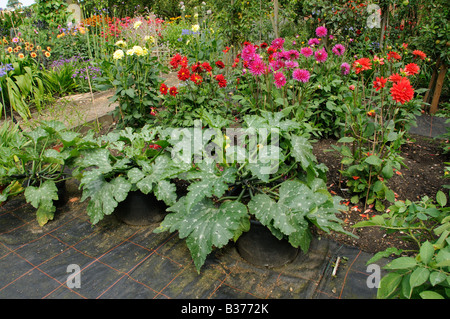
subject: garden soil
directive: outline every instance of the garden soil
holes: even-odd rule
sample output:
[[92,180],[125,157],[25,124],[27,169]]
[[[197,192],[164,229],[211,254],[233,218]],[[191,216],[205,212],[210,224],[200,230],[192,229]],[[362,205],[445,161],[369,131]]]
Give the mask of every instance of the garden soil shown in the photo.
[[[341,216],[346,229],[358,235],[359,240],[332,233],[328,235],[315,230],[309,253],[299,253],[292,263],[276,268],[255,266],[242,259],[233,242],[210,254],[200,272],[196,270],[184,239],[180,239],[177,233],[153,233],[158,224],[138,227],[127,225],[121,222],[112,214],[96,225],[91,224],[86,213],[87,202],[81,202],[77,185],[68,183],[65,204],[58,208],[54,219],[41,228],[37,223],[34,209],[19,196],[0,206],[0,299],[9,299],[212,299],[216,300],[243,299],[376,299],[376,289],[371,284],[375,273],[367,268],[367,263],[373,254],[388,247],[408,248],[412,245],[400,237],[386,234],[377,228],[356,229],[352,227],[356,222],[378,213],[358,205],[352,205],[349,211]],[[389,184],[400,200],[408,199],[414,200],[426,195],[433,198],[444,183],[444,162],[450,159],[442,152],[441,141],[433,138],[446,130],[444,121],[424,117],[412,132],[409,142],[402,150],[407,168],[401,169],[401,175],[396,175]],[[328,184],[330,191],[347,200],[348,196],[339,185],[339,156],[334,152],[329,152],[335,140],[325,139],[314,143],[314,152],[318,160],[328,166]],[[91,120],[101,124],[100,135],[114,129],[115,123],[108,110],[108,102],[93,104],[104,111],[95,111]],[[376,263],[381,269],[380,277],[385,273],[382,267],[391,259],[383,258]]]

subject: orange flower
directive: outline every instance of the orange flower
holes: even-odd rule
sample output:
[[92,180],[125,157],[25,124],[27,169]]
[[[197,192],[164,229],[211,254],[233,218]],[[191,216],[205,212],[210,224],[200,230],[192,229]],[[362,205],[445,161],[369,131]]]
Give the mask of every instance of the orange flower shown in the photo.
[[360,177],[358,176],[352,176],[353,179],[356,180],[360,179]]
[[[375,117],[376,114],[374,110],[369,110],[371,111],[367,112],[367,116],[371,117]],[[369,154],[368,156],[370,156]]]
[[30,55],[32,58],[36,58],[37,56],[38,55],[34,52],[31,52]]
[[19,59],[23,59],[25,57],[23,53],[19,53],[18,55]]
[[13,48],[12,47],[8,47],[7,51],[10,53],[14,52],[13,51]]
[[49,51],[47,51],[44,53],[45,57],[49,58],[51,55]]
[[49,47],[47,47],[47,51],[50,52],[51,52],[51,48]]

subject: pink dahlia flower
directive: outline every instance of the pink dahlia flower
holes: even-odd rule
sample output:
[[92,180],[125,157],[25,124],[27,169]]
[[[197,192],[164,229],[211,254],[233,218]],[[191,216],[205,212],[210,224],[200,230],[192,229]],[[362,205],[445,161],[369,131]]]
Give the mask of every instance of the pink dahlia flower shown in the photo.
[[327,31],[326,27],[322,26],[320,26],[316,28],[316,35],[321,38],[326,37],[327,33]]
[[309,71],[305,69],[296,69],[293,73],[293,78],[298,81],[305,83],[309,81],[310,75]]
[[301,48],[300,53],[306,57],[308,57],[312,55],[313,54],[313,50],[309,47],[303,47],[305,48]]
[[283,87],[286,83],[286,79],[285,75],[281,72],[278,72],[274,73],[274,82],[277,88],[279,88]]
[[327,59],[328,54],[327,53],[325,49],[326,48],[323,48],[316,51],[315,54],[316,61],[321,62],[325,62]]

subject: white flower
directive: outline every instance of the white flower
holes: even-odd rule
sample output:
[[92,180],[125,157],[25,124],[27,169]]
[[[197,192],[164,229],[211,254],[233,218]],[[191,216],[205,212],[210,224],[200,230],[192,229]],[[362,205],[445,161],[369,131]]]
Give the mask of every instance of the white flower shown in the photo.
[[144,51],[142,47],[138,46],[134,46],[132,50],[133,50],[136,55],[139,56],[144,55]]
[[123,51],[119,49],[120,50],[116,50],[113,55],[113,59],[118,60],[123,58],[124,57],[124,53]]
[[155,38],[152,36],[148,36],[148,35],[144,37],[145,42],[146,41],[149,41],[151,43],[155,43]]
[[126,46],[126,42],[122,41],[124,40],[120,40],[116,42],[115,45],[120,47],[125,48]]
[[136,21],[133,26],[134,29],[138,29],[139,27],[142,23],[142,21],[138,20],[140,21]]
[[133,55],[134,55],[134,49],[130,49],[126,51],[126,55],[130,56]]
[[192,26],[192,30],[193,32],[197,32],[199,29],[200,28],[198,24]]

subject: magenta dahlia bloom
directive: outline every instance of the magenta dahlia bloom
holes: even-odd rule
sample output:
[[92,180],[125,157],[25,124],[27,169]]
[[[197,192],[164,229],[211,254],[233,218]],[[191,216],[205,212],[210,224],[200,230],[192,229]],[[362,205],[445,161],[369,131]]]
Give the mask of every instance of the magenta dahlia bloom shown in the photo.
[[332,48],[332,52],[337,55],[340,56],[342,56],[343,55],[345,51],[345,47],[341,44],[337,44]]
[[278,38],[274,39],[271,43],[271,47],[278,50],[283,48],[283,47],[285,40],[282,38]]
[[285,50],[277,52],[275,54],[276,59],[285,61],[290,59],[290,57],[288,51],[283,51]]
[[258,56],[254,59],[254,60],[250,62],[248,68],[251,74],[258,76],[264,74],[266,70],[266,66],[262,59]]
[[308,45],[311,46],[312,46],[320,44],[320,43],[319,39],[315,38],[311,38],[308,42]]
[[254,59],[254,55],[256,54],[256,50],[254,46],[250,44],[247,45],[243,47],[241,54],[242,59],[248,62]]
[[305,48],[301,48],[300,53],[306,57],[308,57],[312,55],[313,54],[313,50],[309,47],[303,47]]
[[289,59],[291,60],[295,60],[299,58],[300,54],[297,50],[293,49],[290,50],[286,52],[288,52]]
[[292,73],[294,79],[301,82],[305,83],[309,81],[310,75],[309,71],[305,69],[296,69],[295,71],[294,69],[293,75]]
[[349,74],[350,70],[350,65],[347,63],[345,62],[341,64],[340,69],[341,69],[341,73],[342,75],[346,75]]
[[323,48],[316,51],[315,54],[316,61],[321,62],[325,62],[327,59],[328,54],[327,53],[325,49],[326,48]]
[[296,61],[289,60],[285,62],[285,67],[288,69],[292,69],[297,68],[299,64],[298,63],[297,61]]
[[322,26],[320,26],[316,28],[316,35],[321,38],[326,37],[327,33],[327,31],[326,27]]
[[286,79],[285,75],[281,72],[278,72],[274,73],[274,82],[277,88],[279,88],[283,87],[286,83]]
[[273,71],[276,71],[285,67],[285,62],[282,60],[272,60],[270,63],[270,65]]

